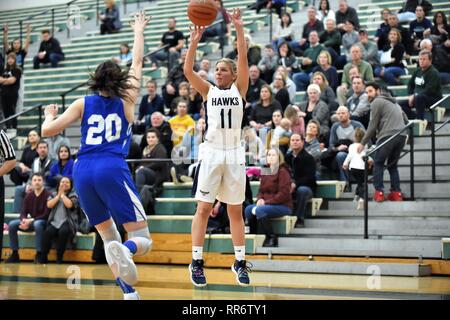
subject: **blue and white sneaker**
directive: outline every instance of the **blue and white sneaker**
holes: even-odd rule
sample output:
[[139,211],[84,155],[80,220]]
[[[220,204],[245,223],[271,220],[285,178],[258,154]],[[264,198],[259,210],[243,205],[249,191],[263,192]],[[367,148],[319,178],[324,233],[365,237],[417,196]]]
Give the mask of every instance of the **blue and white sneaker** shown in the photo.
[[246,286],[250,285],[250,279],[248,273],[252,271],[251,270],[252,265],[249,262],[249,266],[247,266],[246,260],[240,260],[242,261],[235,260],[234,264],[231,267],[231,269],[236,276],[237,283],[241,286]]
[[138,282],[138,274],[136,266],[132,258],[132,254],[128,248],[121,243],[117,241],[111,241],[106,248],[106,253],[117,267],[118,271],[118,276],[127,284],[131,286]]
[[189,266],[189,270],[191,282],[196,286],[199,287],[203,287],[207,285],[206,278],[204,274],[204,270],[203,267],[204,261],[202,260],[195,260],[193,259],[191,264]]

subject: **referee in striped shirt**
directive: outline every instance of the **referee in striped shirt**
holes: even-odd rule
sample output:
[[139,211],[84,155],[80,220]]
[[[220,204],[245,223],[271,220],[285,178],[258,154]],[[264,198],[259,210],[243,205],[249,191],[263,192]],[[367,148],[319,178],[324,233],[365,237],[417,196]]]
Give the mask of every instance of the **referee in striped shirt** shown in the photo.
[[8,137],[4,131],[0,129],[0,226],[1,230],[0,237],[0,262],[2,257],[3,241],[3,232],[5,209],[5,188],[3,176],[11,171],[16,165],[16,157],[14,149]]

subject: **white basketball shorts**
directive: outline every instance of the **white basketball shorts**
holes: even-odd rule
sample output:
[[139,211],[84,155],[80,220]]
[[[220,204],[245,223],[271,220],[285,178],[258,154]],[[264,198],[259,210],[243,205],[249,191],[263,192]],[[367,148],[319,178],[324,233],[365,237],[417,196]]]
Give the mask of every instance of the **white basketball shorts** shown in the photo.
[[216,198],[221,202],[232,205],[238,205],[243,203],[245,199],[245,189],[246,185],[245,168],[245,148],[241,146],[231,149],[226,149],[212,145],[211,143],[205,142],[199,146],[199,165],[196,172],[194,183],[195,199],[199,201],[214,203]]

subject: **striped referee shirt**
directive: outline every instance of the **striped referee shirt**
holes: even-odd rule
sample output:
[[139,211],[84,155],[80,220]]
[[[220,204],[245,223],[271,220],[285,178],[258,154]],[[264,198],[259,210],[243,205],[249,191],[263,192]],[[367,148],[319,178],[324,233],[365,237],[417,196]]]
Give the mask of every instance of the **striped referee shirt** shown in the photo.
[[3,165],[5,161],[12,160],[14,160],[16,157],[14,149],[8,137],[4,131],[0,129],[0,165]]

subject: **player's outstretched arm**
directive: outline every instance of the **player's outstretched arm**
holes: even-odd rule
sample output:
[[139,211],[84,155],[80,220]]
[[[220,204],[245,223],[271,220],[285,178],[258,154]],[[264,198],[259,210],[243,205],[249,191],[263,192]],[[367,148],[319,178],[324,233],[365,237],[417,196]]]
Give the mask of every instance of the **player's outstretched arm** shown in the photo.
[[55,119],[58,113],[58,107],[56,104],[52,104],[45,106],[44,112],[45,118],[42,128],[41,137],[50,137],[55,135],[61,132],[65,129],[72,123],[80,119],[84,108],[84,98],[79,98],[71,104],[67,110],[60,116],[56,119]]
[[127,90],[127,94],[129,98],[125,103],[125,110],[126,116],[129,121],[130,122],[134,120],[134,110],[136,101],[140,94],[141,81],[142,75],[143,58],[144,54],[144,30],[146,26],[150,20],[150,17],[147,17],[143,11],[135,14],[134,22],[129,23],[134,31],[134,40],[132,54],[132,63],[129,71],[130,79],[130,83],[132,84],[132,88]]
[[201,95],[205,99],[206,99],[210,86],[208,82],[202,79],[193,69],[195,61],[196,51],[199,42],[206,27],[196,26],[189,26],[190,32],[190,42],[187,53],[185,61],[183,70],[185,75],[188,80],[193,86]]
[[231,19],[236,31],[237,41],[238,60],[237,69],[237,75],[236,84],[241,96],[245,97],[247,93],[249,82],[249,72],[247,54],[247,47],[246,42],[244,38],[244,25],[239,8],[234,8],[231,14]]

